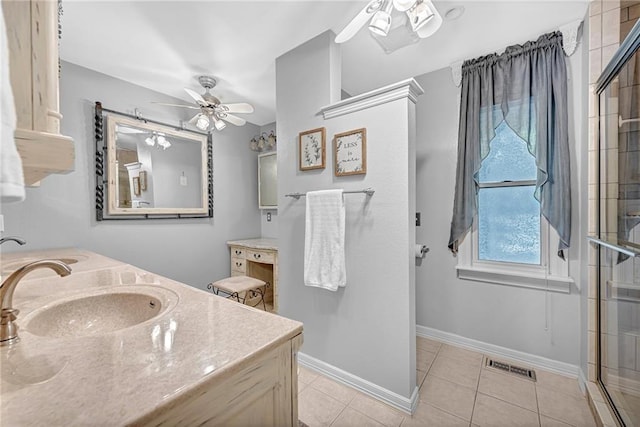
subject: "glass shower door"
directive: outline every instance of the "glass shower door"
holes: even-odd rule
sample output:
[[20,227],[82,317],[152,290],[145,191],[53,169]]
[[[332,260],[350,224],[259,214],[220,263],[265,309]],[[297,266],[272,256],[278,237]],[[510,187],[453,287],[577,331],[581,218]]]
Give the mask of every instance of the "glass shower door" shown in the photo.
[[598,321],[598,379],[621,423],[627,426],[640,426],[640,50],[640,28],[637,24],[622,45],[598,82],[600,100],[599,113],[600,138],[599,143],[599,232],[595,242],[599,244],[597,317]]

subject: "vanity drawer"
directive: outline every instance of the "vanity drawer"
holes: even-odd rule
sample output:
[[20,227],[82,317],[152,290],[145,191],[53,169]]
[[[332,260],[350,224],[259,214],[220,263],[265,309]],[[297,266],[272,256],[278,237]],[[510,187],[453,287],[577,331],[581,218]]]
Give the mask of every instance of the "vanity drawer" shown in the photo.
[[244,258],[232,257],[231,260],[231,271],[234,272],[243,273],[243,275],[246,271],[246,261]]
[[274,253],[270,251],[254,250],[246,250],[246,260],[260,263],[273,264],[275,261],[275,257]]
[[232,246],[231,249],[231,256],[234,257],[244,258],[245,256],[245,249],[241,247],[236,246]]

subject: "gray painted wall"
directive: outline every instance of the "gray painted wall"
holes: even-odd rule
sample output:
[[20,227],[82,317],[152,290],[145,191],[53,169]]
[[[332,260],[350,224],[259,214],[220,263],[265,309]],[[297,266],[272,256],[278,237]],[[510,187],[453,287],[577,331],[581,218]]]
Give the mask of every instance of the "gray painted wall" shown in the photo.
[[[118,259],[182,282],[205,289],[207,283],[228,276],[230,272],[229,251],[225,242],[230,239],[254,237],[260,234],[260,216],[257,206],[257,171],[255,154],[248,149],[247,143],[259,129],[250,123],[243,127],[228,126],[224,131],[213,133],[214,218],[181,220],[115,221],[96,222],[94,189],[95,183],[94,161],[93,108],[94,101],[101,101],[105,108],[131,113],[136,107],[148,118],[177,125],[179,119],[188,119],[190,110],[173,109],[152,104],[149,101],[178,103],[182,101],[70,63],[63,62],[60,88],[62,120],[62,133],[74,138],[76,150],[75,171],[66,175],[54,175],[44,180],[40,188],[28,188],[26,202],[2,206],[5,223],[5,234],[22,236],[29,242],[21,250],[29,250],[60,247],[81,247]],[[175,82],[181,86],[187,82]]]
[[[422,212],[422,226],[417,228],[417,241],[428,245],[431,250],[416,271],[416,290],[417,324],[480,341],[576,365],[580,365],[582,331],[580,295],[587,293],[583,264],[586,260],[584,240],[587,222],[586,201],[587,188],[585,107],[587,91],[584,69],[588,66],[582,42],[575,53],[568,59],[569,77],[569,103],[573,214],[572,247],[570,254],[570,273],[576,281],[569,295],[456,279],[456,260],[447,248],[453,201],[456,166],[459,99],[459,89],[454,86],[449,68],[416,77],[426,92],[419,99],[417,109],[417,210]],[[548,318],[544,303],[548,301]],[[545,331],[546,317],[549,325]]]
[[[409,399],[415,388],[415,312],[414,295],[415,271],[412,250],[415,239],[415,224],[413,220],[415,201],[415,165],[414,148],[415,132],[410,131],[415,107],[406,98],[325,121],[318,113],[321,107],[340,100],[340,53],[333,41],[334,33],[327,32],[276,59],[276,86],[278,141],[278,187],[279,219],[282,223],[278,230],[280,269],[280,312],[285,316],[304,322],[305,341],[302,352]],[[376,194],[369,199],[362,194],[345,195],[346,215],[346,253],[347,285],[336,292],[303,286],[305,199],[284,198],[285,193],[335,188],[360,189],[371,186],[375,188]],[[334,177],[332,138],[334,134],[363,127],[367,128],[367,174],[348,177]],[[326,126],[327,139],[326,168],[310,171],[298,171],[298,134],[303,131]]]

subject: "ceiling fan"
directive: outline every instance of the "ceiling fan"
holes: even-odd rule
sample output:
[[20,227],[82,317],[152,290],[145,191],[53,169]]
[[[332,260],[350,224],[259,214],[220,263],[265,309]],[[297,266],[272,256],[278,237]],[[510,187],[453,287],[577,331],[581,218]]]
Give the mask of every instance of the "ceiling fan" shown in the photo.
[[336,43],[343,43],[349,40],[369,21],[368,28],[373,35],[380,37],[386,37],[389,33],[391,27],[392,19],[391,13],[394,9],[399,12],[406,14],[407,25],[410,26],[411,31],[415,32],[419,38],[425,38],[430,36],[436,32],[442,24],[443,20],[431,0],[371,0],[367,4],[349,23],[336,37]]
[[198,81],[205,89],[205,93],[201,95],[198,93],[188,88],[183,88],[196,102],[197,106],[180,104],[156,103],[161,105],[174,106],[192,109],[201,110],[195,116],[190,119],[188,123],[194,123],[197,128],[203,131],[213,130],[214,129],[220,131],[226,127],[225,121],[237,126],[243,126],[247,121],[230,113],[252,113],[254,110],[253,106],[247,103],[238,103],[224,104],[216,97],[212,95],[209,91],[216,86],[216,79],[210,76],[199,76]]

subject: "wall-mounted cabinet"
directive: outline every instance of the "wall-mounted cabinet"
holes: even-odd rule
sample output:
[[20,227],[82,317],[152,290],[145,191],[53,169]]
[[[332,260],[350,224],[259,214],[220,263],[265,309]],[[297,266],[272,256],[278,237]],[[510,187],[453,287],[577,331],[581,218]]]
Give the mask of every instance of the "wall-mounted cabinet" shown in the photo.
[[277,209],[277,161],[276,152],[271,152],[269,153],[258,155],[258,174],[259,180],[258,184],[259,194],[259,209]]
[[2,0],[2,6],[6,25],[9,50],[10,76],[17,118],[15,136],[17,148],[22,160],[26,185],[36,185],[42,179],[52,173],[65,173],[74,169],[74,144],[71,138],[60,134],[59,89],[58,32],[58,11],[59,5],[57,0],[40,0],[22,1]]

